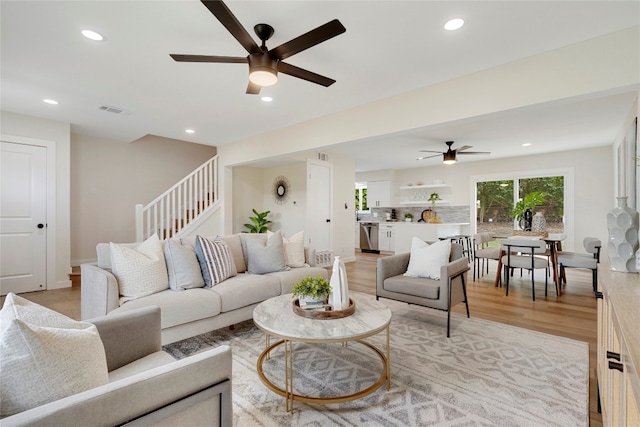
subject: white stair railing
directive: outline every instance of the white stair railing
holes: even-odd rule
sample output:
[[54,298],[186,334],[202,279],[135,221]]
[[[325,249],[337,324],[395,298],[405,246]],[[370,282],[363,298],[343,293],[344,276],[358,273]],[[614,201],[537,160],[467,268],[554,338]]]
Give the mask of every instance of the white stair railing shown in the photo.
[[154,200],[145,206],[141,204],[136,205],[135,222],[136,241],[143,241],[156,232],[162,241],[167,238],[179,236],[180,232],[190,223],[206,212],[218,199],[218,184],[217,175],[218,157],[217,155],[206,162]]

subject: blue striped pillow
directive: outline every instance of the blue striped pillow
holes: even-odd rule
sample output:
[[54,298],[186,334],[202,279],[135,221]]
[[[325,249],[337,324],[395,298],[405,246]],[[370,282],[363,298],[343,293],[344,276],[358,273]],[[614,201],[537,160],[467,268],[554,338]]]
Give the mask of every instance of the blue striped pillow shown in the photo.
[[225,241],[217,236],[213,241],[198,235],[196,238],[196,243],[195,248],[196,254],[204,281],[206,287],[212,287],[237,274],[237,270],[230,250]]

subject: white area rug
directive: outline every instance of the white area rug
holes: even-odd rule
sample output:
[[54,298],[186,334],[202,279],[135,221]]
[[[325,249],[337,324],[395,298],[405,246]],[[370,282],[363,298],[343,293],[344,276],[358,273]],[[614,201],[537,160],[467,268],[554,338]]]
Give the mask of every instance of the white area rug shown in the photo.
[[[446,338],[446,313],[388,300],[381,300],[392,309],[391,338],[391,388],[388,392],[385,384],[369,396],[351,402],[327,405],[312,405],[295,402],[294,414],[286,413],[284,398],[272,392],[260,381],[256,372],[256,361],[265,344],[264,334],[249,321],[241,323],[232,331],[226,328],[166,346],[165,350],[179,358],[187,356],[208,347],[229,344],[233,353],[233,417],[235,426],[501,426],[588,426],[588,343],[536,332],[475,318],[452,314],[451,338]],[[382,367],[380,359],[364,346],[355,343],[345,347],[339,344],[314,345],[296,344],[294,348],[294,391],[299,394],[322,396],[353,393],[366,387],[378,380]],[[278,347],[264,366],[265,373],[275,384],[283,385],[284,372],[282,348]],[[384,349],[385,333],[368,339],[379,348]]]

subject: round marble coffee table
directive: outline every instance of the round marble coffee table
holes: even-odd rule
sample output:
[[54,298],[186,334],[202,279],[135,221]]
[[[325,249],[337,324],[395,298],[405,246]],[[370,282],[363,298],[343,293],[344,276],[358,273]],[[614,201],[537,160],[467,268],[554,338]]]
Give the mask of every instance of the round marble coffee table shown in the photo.
[[[286,411],[293,412],[293,401],[327,404],[343,402],[358,399],[373,392],[386,382],[388,391],[390,387],[390,362],[389,327],[391,319],[391,310],[371,296],[350,291],[349,295],[356,303],[355,313],[347,317],[335,319],[314,319],[302,317],[294,313],[292,308],[293,294],[287,294],[272,298],[261,303],[254,309],[253,318],[255,325],[266,333],[266,345],[257,362],[257,371],[262,382],[270,389],[286,399]],[[315,397],[296,394],[293,389],[293,342],[318,343],[340,343],[357,342],[371,349],[382,360],[383,370],[379,379],[369,387],[352,394],[333,397]],[[273,349],[284,344],[285,372],[285,388],[283,389],[272,382],[263,374],[263,363]],[[363,340],[386,330],[386,352]],[[276,343],[270,344],[270,336],[281,338]]]

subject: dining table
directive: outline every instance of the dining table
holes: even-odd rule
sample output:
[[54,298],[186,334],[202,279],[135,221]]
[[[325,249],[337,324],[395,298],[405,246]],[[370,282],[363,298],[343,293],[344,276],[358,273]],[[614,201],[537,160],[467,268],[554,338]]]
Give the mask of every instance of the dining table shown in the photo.
[[[557,296],[561,296],[561,280],[557,257],[558,252],[562,251],[562,242],[567,238],[567,234],[557,233],[551,233],[546,236],[537,236],[533,235],[529,236],[517,235],[506,237],[509,238],[519,238],[517,239],[527,238],[535,240],[544,240],[546,243],[549,250],[549,259],[552,266],[553,274],[553,278],[556,290]],[[507,253],[502,249],[499,257],[494,286],[499,286],[501,278],[502,258]]]

